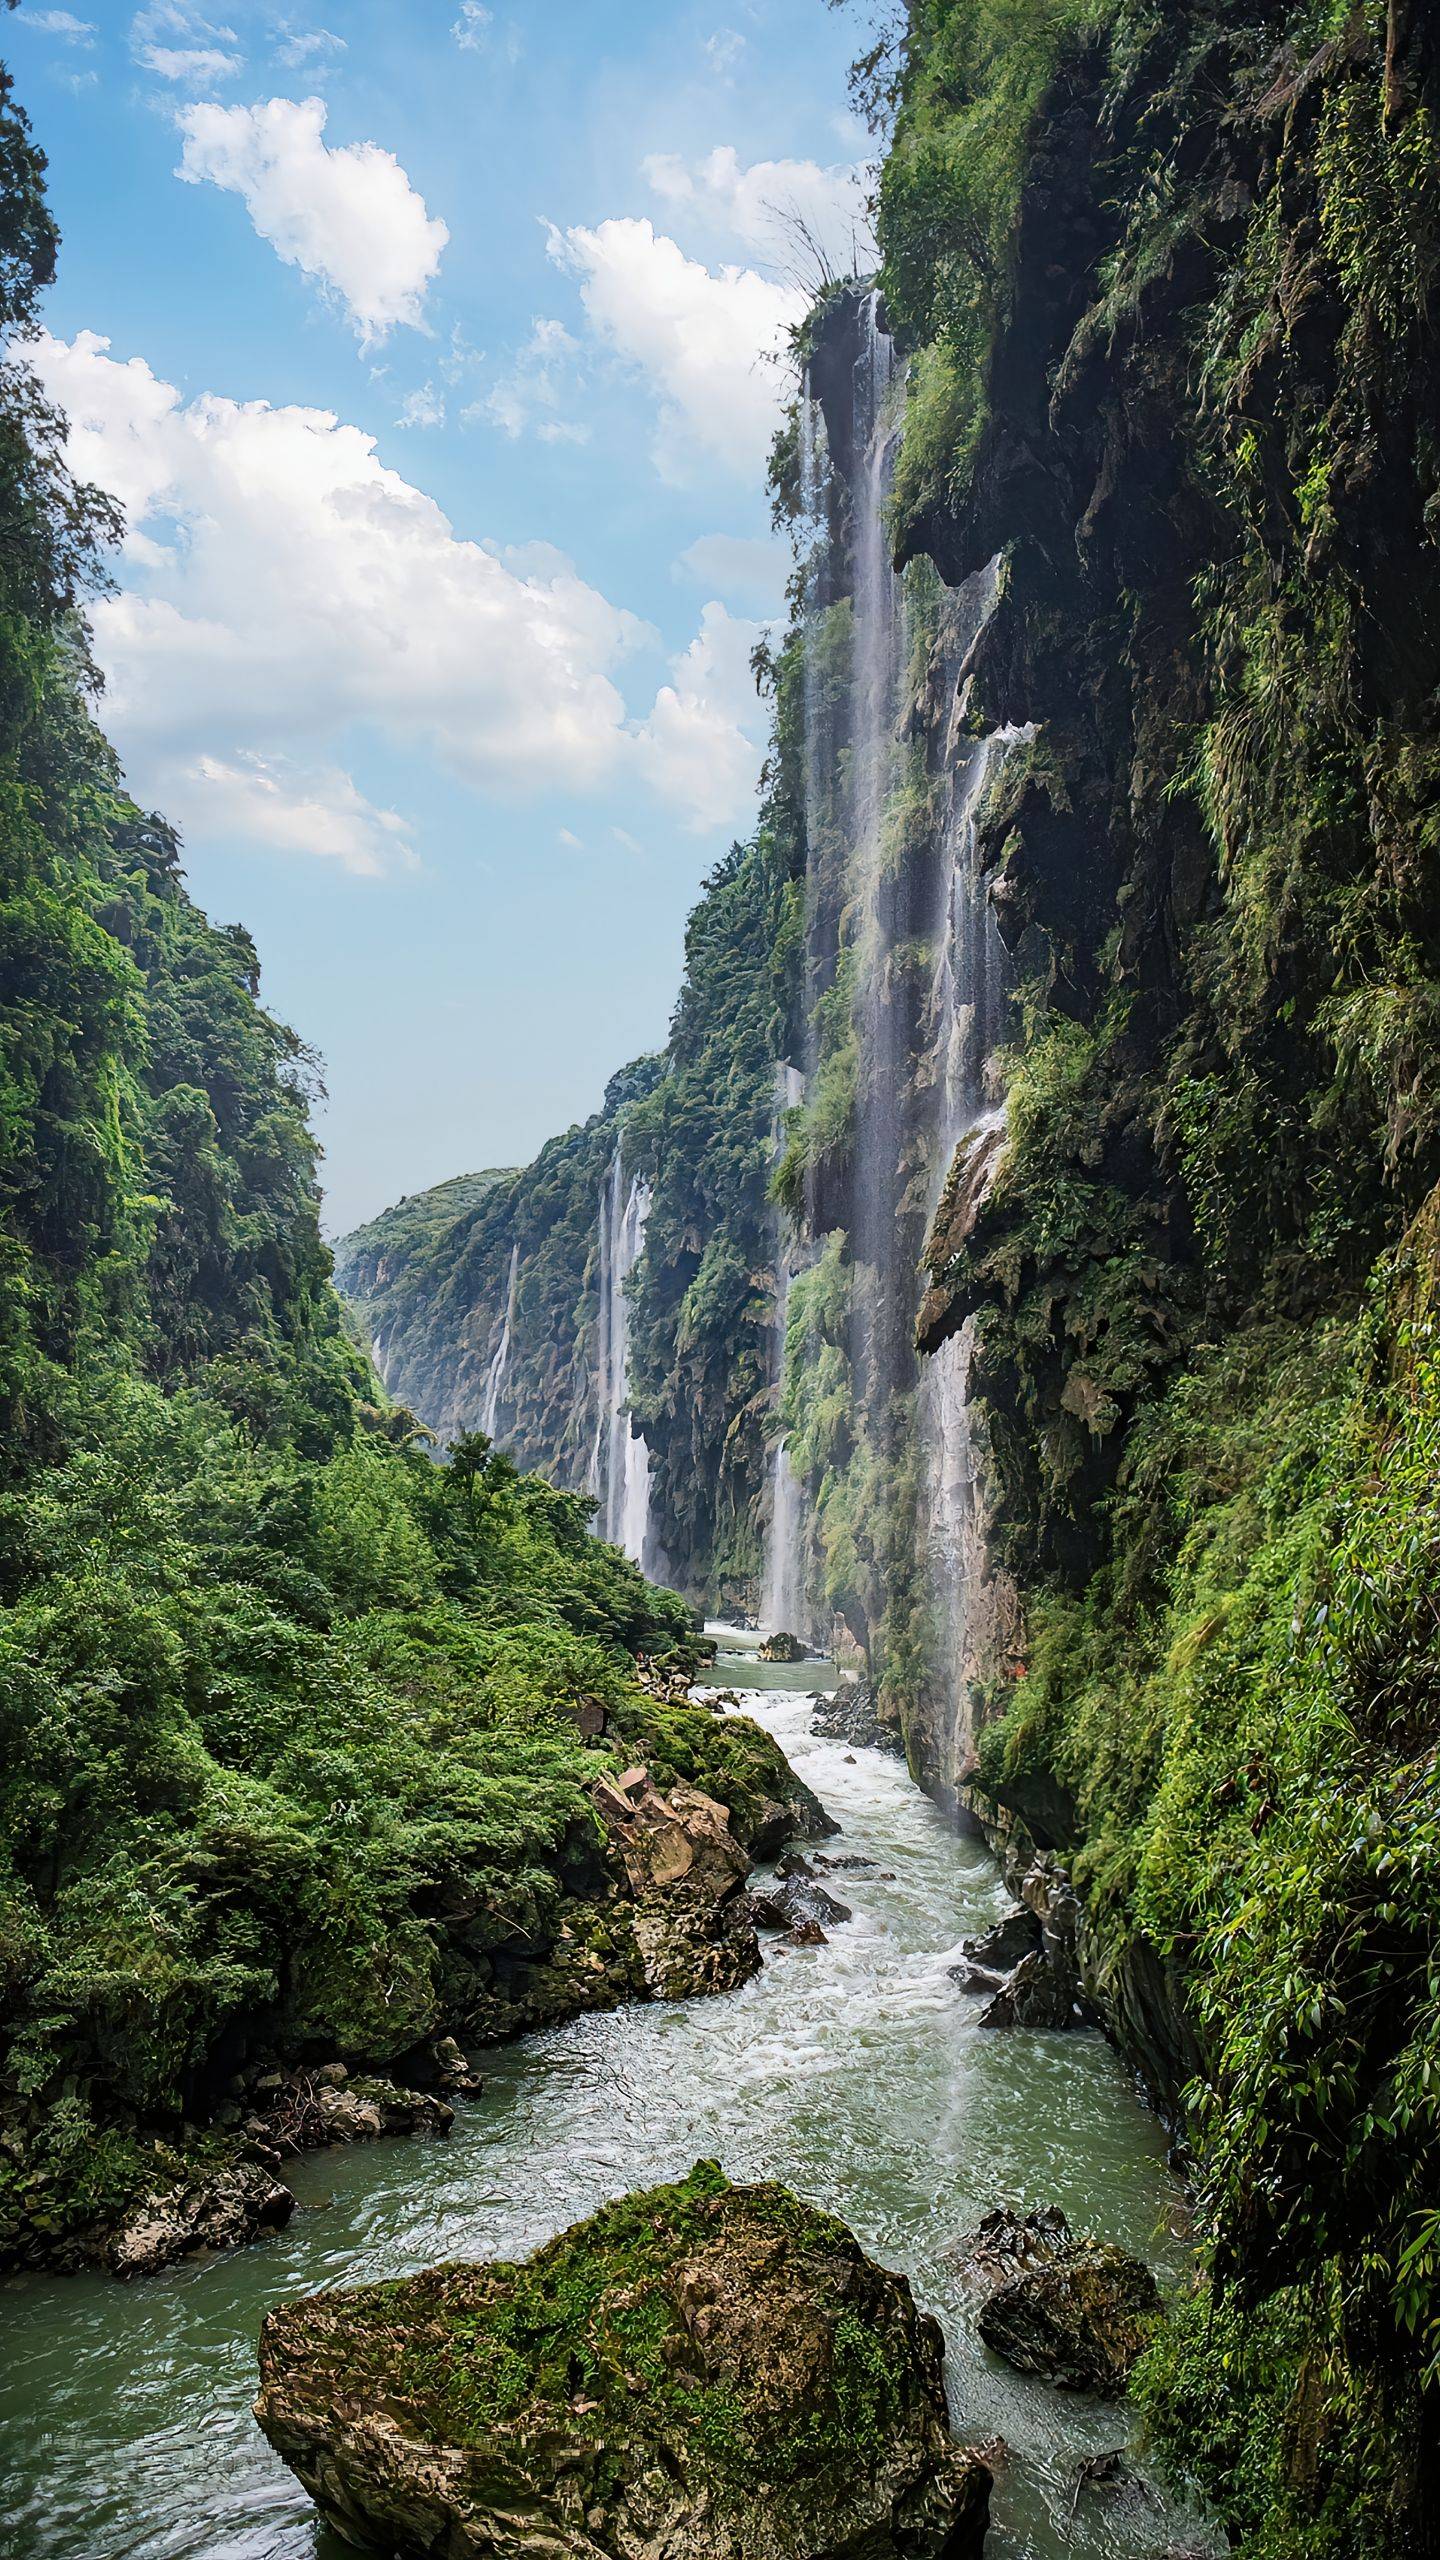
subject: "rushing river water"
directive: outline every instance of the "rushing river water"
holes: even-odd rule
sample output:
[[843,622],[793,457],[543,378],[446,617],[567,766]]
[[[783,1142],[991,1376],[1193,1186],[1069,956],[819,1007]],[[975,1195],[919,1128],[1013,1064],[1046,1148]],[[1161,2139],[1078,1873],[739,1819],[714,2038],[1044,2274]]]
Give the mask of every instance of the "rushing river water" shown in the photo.
[[[951,2250],[995,2202],[1060,2203],[1077,2226],[1176,2267],[1178,2208],[1159,2129],[1100,2036],[978,2033],[978,2004],[948,1979],[960,1942],[1008,1907],[991,1858],[946,1824],[895,1759],[815,1739],[810,1730],[811,1665],[745,1698],[844,1827],[829,1851],[875,1858],[878,1871],[832,1879],[855,1916],[817,1948],[770,1947],[762,1973],[732,1997],[586,2018],[485,2057],[485,2094],[461,2110],[449,2142],[396,2141],[311,2156],[294,2173],[302,2211],[270,2242],[127,2288],[107,2278],[18,2279],[0,2289],[6,2351],[0,2382],[0,2502],[5,2560],[342,2560],[289,2473],[268,2450],[249,2415],[259,2323],[273,2301],[318,2286],[400,2275],[443,2257],[520,2255],[623,2190],[680,2175],[700,2156],[716,2156],[735,2179],[776,2177],[844,2216],[877,2259],[902,2270],[945,2325],[955,2427],[966,2438],[1005,2437],[1013,2452],[998,2486],[987,2560],[1152,2552],[1176,2535],[1141,2494],[1088,2490],[1071,2513],[1078,2460],[1124,2442],[1124,2416],[1011,2373],[980,2346]],[[719,1676],[753,1686],[765,1672],[723,1655]]]

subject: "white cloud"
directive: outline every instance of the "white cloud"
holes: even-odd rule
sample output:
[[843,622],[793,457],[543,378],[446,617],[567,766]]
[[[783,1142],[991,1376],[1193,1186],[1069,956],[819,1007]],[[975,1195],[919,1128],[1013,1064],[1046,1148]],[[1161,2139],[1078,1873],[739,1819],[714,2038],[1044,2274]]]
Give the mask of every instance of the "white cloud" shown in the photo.
[[318,77],[334,67],[335,57],[349,50],[346,40],[325,28],[302,30],[285,23],[281,28],[277,42],[277,57],[286,67],[304,71],[307,77]]
[[356,729],[366,729],[482,788],[524,796],[643,780],[698,823],[741,821],[754,764],[736,670],[746,632],[715,604],[645,720],[630,718],[616,675],[648,633],[546,544],[506,550],[458,537],[438,504],[378,459],[373,438],[325,411],[182,395],[138,358],[118,362],[105,340],[84,332],[72,344],[41,336],[32,355],[45,386],[71,420],[71,459],[79,475],[113,490],[127,509],[126,584],[93,607],[97,655],[107,677],[106,717],[141,798],[185,815],[196,834],[246,821],[270,843],[327,852],[353,869],[403,852],[396,816],[361,800],[338,763]]
[[478,0],[461,0],[460,10],[451,30],[454,41],[461,50],[479,50],[485,43],[492,20],[492,12]]
[[210,22],[192,8],[176,4],[176,0],[155,0],[155,4],[142,9],[132,21],[130,36],[132,51],[142,67],[178,86],[206,86],[235,75],[244,65],[234,29]]
[[404,395],[396,423],[405,428],[428,428],[444,425],[446,416],[445,402],[432,383],[428,382]]
[[443,221],[432,217],[395,156],[372,142],[330,148],[323,139],[327,108],[315,97],[300,102],[277,99],[250,107],[197,104],[183,110],[177,119],[186,141],[178,175],[190,183],[209,182],[242,196],[255,229],[283,258],[343,297],[363,345],[371,345],[397,324],[424,327],[423,301],[450,235]]
[[167,812],[188,837],[333,860],[355,876],[379,877],[399,862],[411,867],[415,860],[409,824],[397,813],[372,804],[343,770],[333,767],[310,771],[240,750],[231,760],[202,752],[190,766],[180,765],[170,778]]
[[576,394],[579,345],[560,322],[542,317],[534,322],[530,337],[512,359],[509,370],[484,397],[462,413],[467,421],[484,416],[512,440],[533,432],[542,442],[588,442],[589,425],[560,414]]
[[734,265],[715,272],[686,257],[674,241],[655,232],[649,221],[619,217],[590,228],[550,229],[550,255],[577,277],[590,327],[613,353],[648,376],[661,404],[654,458],[664,478],[678,483],[692,480],[708,461],[718,460],[737,473],[759,476],[779,417],[784,384],[780,363],[790,330],[806,307],[802,291]]
[[679,555],[675,573],[687,575],[712,594],[753,607],[768,617],[780,613],[791,563],[790,547],[777,538],[712,534],[697,538]]
[[847,162],[825,166],[810,160],[773,160],[742,165],[734,147],[725,144],[693,163],[676,154],[650,155],[642,164],[644,176],[673,216],[689,217],[705,245],[736,243],[797,274],[807,286],[815,283],[816,249],[836,275],[872,266],[877,254],[866,211],[867,173],[862,165]]
[[16,22],[37,32],[56,36],[65,44],[87,49],[93,45],[97,30],[93,23],[79,18],[66,9],[43,9],[22,11]]
[[749,657],[762,632],[761,624],[731,616],[721,603],[706,604],[697,638],[672,666],[672,683],[662,688],[638,739],[642,774],[658,795],[685,813],[689,825],[698,830],[726,824],[738,825],[752,802],[761,762],[760,711]]

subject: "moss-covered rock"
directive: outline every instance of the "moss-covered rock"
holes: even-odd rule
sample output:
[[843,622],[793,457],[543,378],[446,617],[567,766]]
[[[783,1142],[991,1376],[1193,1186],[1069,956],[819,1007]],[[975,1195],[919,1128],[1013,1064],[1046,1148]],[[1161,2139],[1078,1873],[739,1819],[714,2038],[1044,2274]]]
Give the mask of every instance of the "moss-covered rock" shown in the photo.
[[715,2163],[701,2161],[682,2183],[630,2196],[555,2239],[524,2264],[449,2265],[401,2282],[312,2297],[271,2312],[261,2337],[258,2422],[331,2523],[349,2539],[385,2553],[636,2560],[641,2553],[684,2552],[689,2560],[860,2560],[961,2560],[982,2550],[991,2481],[984,2464],[948,2436],[939,2327],[915,2308],[906,2280],[874,2266],[845,2227],[776,2185],[732,2187]]

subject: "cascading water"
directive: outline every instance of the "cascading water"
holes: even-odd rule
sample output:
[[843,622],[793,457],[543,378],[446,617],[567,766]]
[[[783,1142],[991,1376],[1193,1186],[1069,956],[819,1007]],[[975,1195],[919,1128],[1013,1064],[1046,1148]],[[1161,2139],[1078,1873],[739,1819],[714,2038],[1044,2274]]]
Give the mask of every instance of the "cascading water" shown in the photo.
[[909,638],[906,587],[893,568],[886,518],[898,441],[895,413],[899,391],[893,341],[881,327],[879,296],[872,292],[861,307],[859,355],[853,371],[851,576],[853,621],[848,775],[849,822],[848,901],[851,910],[860,1070],[851,1188],[851,1239],[856,1268],[852,1343],[856,1388],[879,1446],[889,1445],[886,1404],[897,1382],[892,1263],[902,1153],[903,1065],[900,1018],[890,964],[899,890],[890,815],[900,771],[898,730]]
[[600,1302],[596,1382],[597,1412],[588,1478],[589,1488],[600,1500],[600,1533],[644,1569],[651,1565],[650,1498],[650,1455],[643,1436],[633,1430],[629,1402],[628,1360],[630,1323],[627,1284],[641,1256],[651,1201],[650,1186],[637,1173],[626,1188],[622,1148],[617,1148],[600,1200]]
[[[967,1140],[1003,1124],[1003,1103],[997,1084],[996,1053],[1005,1035],[1009,990],[1009,964],[976,860],[976,816],[1004,758],[1024,732],[1003,728],[952,759],[952,806],[945,833],[935,965],[929,1003],[929,1036],[940,1064],[930,1209],[934,1217],[956,1156]],[[918,1410],[926,1464],[926,1553],[935,1624],[943,1774],[951,1780],[963,1767],[975,1740],[966,1704],[976,1651],[975,1603],[985,1577],[984,1525],[977,1492],[970,1394],[975,1330],[969,1321],[924,1364]],[[961,598],[960,635],[968,651],[994,605],[997,583],[994,563],[972,597]]]
[[[806,1522],[804,1489],[792,1463],[787,1442],[782,1434],[773,1444],[770,1465],[770,1488],[760,1620],[768,1630],[808,1635],[810,1612],[806,1589]],[[784,1212],[777,1215],[775,1282],[775,1374],[777,1382],[783,1376],[793,1284],[802,1265],[803,1248]],[[776,1153],[783,1144],[787,1113],[803,1105],[806,1079],[797,1068],[783,1062],[777,1069]]]
[[501,1398],[507,1378],[513,1334],[519,1266],[519,1242],[512,1244],[509,1264],[506,1297],[500,1333],[487,1373],[481,1424],[483,1432],[493,1440],[496,1436]]
[[971,1597],[984,1571],[983,1519],[976,1499],[969,1406],[970,1338],[967,1331],[922,1366],[913,1347],[922,1250],[958,1145],[1000,1107],[991,1060],[1005,1033],[1007,964],[977,861],[977,813],[1016,732],[975,739],[966,724],[965,664],[1001,592],[1000,562],[952,592],[926,564],[895,572],[887,512],[903,418],[903,379],[875,292],[837,299],[818,333],[802,392],[800,446],[805,627],[807,1010],[826,1019],[830,1054],[808,1063],[812,1093],[837,1087],[841,1004],[850,1056],[848,1134],[807,1181],[805,1225],[811,1240],[837,1237],[848,1291],[848,1444],[831,1471],[832,1548],[849,1569],[843,1605],[853,1630],[862,1621],[873,1668],[889,1643],[924,1685],[925,1758],[949,1781],[964,1754]]

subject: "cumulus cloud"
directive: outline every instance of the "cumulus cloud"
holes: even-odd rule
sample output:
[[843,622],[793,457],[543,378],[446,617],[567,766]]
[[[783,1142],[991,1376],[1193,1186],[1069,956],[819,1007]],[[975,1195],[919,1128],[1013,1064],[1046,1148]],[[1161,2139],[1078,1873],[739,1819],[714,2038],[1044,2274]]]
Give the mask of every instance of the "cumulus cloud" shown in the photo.
[[130,38],[132,51],[140,66],[177,86],[208,86],[235,75],[244,65],[234,29],[213,23],[176,0],[155,0],[155,4],[142,9],[131,23]]
[[432,216],[395,156],[371,141],[332,148],[323,140],[328,109],[314,96],[304,101],[277,99],[248,107],[200,103],[182,110],[177,120],[186,142],[177,174],[189,183],[208,182],[242,197],[255,229],[282,258],[342,297],[363,345],[372,345],[397,324],[424,327],[424,299],[450,235],[444,222]]
[[852,163],[823,165],[811,160],[769,160],[742,165],[735,147],[725,145],[692,162],[677,154],[652,154],[641,164],[648,184],[682,224],[688,220],[705,243],[737,244],[811,281],[810,270],[821,259],[838,275],[872,265],[876,252],[866,209],[867,179],[863,166]]
[[576,394],[576,366],[580,351],[575,339],[558,320],[536,319],[529,338],[512,359],[506,373],[482,399],[463,412],[467,421],[483,416],[513,440],[532,432],[542,441],[580,443],[588,441],[589,426],[561,413]]
[[705,464],[718,461],[739,474],[756,475],[762,470],[779,414],[784,381],[780,365],[790,329],[804,312],[803,292],[739,266],[724,266],[718,273],[685,256],[673,239],[657,234],[648,220],[616,217],[593,228],[550,229],[550,255],[576,277],[589,323],[602,344],[649,379],[661,405],[654,455],[663,477],[679,484],[694,478]]
[[461,6],[451,30],[454,41],[461,50],[478,51],[484,46],[492,21],[492,12],[478,0],[461,0]]
[[634,775],[699,823],[741,821],[753,769],[754,702],[742,702],[737,670],[746,632],[716,605],[644,721],[630,716],[616,676],[648,632],[545,544],[505,550],[459,537],[436,502],[378,459],[373,438],[325,411],[202,395],[188,401],[139,358],[117,361],[106,340],[85,332],[70,343],[42,336],[32,354],[44,384],[71,421],[71,459],[78,473],[114,491],[127,509],[126,584],[93,607],[97,654],[107,677],[107,720],[142,798],[187,817],[193,831],[250,826],[265,842],[326,852],[352,870],[391,863],[405,850],[399,819],[362,801],[339,762],[357,728],[440,762],[465,782],[518,795],[602,788]]
[[671,683],[662,688],[637,740],[641,770],[653,791],[681,811],[696,831],[735,822],[753,798],[760,767],[759,712],[750,658],[763,626],[732,615],[717,601],[705,606],[698,636],[674,664]]

